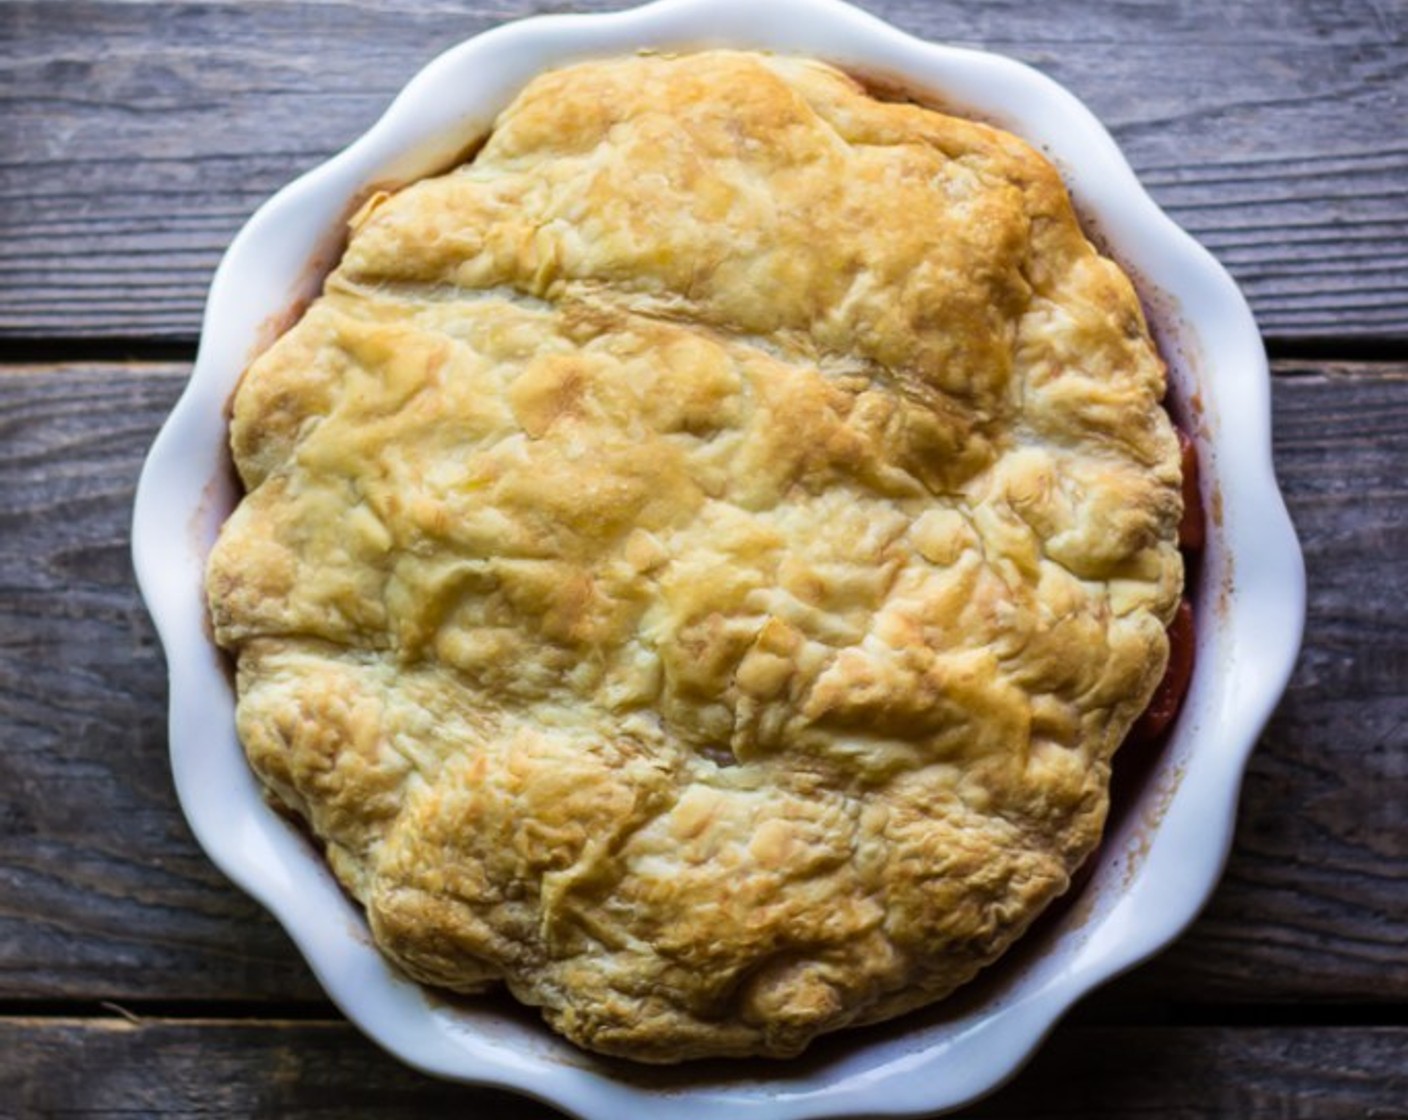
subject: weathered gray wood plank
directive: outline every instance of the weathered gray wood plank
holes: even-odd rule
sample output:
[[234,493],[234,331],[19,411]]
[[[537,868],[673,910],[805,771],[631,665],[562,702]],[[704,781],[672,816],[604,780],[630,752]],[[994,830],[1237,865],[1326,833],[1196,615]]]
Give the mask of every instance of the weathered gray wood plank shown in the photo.
[[135,590],[128,551],[131,500],[142,455],[185,380],[185,366],[90,366],[49,375],[23,367],[0,373],[0,994],[55,997],[150,991],[198,998],[222,992],[269,998],[316,998],[320,992],[278,929],[225,881],[196,848],[175,805],[166,756],[164,662]]
[[[0,374],[0,999],[318,1000],[317,988],[273,922],[224,882],[193,845],[174,801],[165,758],[163,660],[132,584],[127,547],[131,497],[141,457],[185,380],[179,364],[12,367]],[[1408,602],[1401,590],[1408,540],[1408,365],[1281,365],[1274,389],[1279,470],[1306,549],[1312,592],[1306,648],[1289,694],[1252,764],[1244,792],[1236,851],[1210,911],[1172,951],[1118,984],[1106,1000],[1386,1002],[1408,999],[1403,947],[1408,941],[1408,759]]]
[[[601,11],[629,6],[629,1],[413,0],[390,7],[366,1],[228,3],[5,0],[0,6],[0,335],[194,338],[208,279],[221,250],[258,201],[359,134],[377,117],[403,82],[438,51],[488,26],[539,10]],[[1271,5],[1200,0],[1147,0],[1118,4],[862,0],[863,5],[917,35],[1002,51],[1034,64],[1070,86],[1109,124],[1156,197],[1233,269],[1271,337],[1408,338],[1408,135],[1403,128],[1408,89],[1408,9],[1395,0],[1299,0]]]
[[[0,1116],[26,1120],[64,1116],[100,1120],[138,1115],[162,1119],[273,1116],[286,1120],[347,1115],[373,1120],[485,1115],[511,1120],[544,1120],[561,1115],[546,1106],[501,1092],[434,1081],[396,1063],[342,1023],[314,1023],[0,1019]],[[1339,1120],[1408,1117],[1408,1030],[1400,1028],[1109,1028],[1061,1027],[1012,1084],[963,1114],[993,1120],[1138,1116],[1156,1120],[1277,1116]]]

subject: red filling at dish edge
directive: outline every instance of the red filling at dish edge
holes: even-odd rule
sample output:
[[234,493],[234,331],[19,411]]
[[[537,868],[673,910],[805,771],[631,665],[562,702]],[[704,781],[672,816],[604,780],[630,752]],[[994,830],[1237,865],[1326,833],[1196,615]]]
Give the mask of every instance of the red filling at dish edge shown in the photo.
[[[1180,710],[1190,684],[1195,658],[1195,624],[1191,601],[1185,593],[1168,628],[1169,656],[1165,672],[1145,710],[1132,726],[1114,760],[1110,785],[1110,808],[1103,839],[1073,873],[1066,893],[1039,918],[1033,930],[1052,927],[1075,905],[1095,871],[1111,833],[1136,799],[1158,757],[1166,734]],[[1178,534],[1179,546],[1184,555],[1186,572],[1194,573],[1205,541],[1204,511],[1200,494],[1198,458],[1194,442],[1181,428],[1175,427],[1180,444],[1184,511]]]
[[[1194,663],[1195,633],[1191,602],[1185,593],[1168,628],[1169,656],[1165,673],[1145,710],[1130,730],[1125,744],[1148,742],[1158,739],[1169,727],[1179,712],[1190,682]],[[1181,429],[1176,429],[1180,445],[1182,468],[1183,517],[1179,527],[1179,544],[1189,569],[1205,544],[1205,526],[1199,486],[1197,452],[1191,438]]]

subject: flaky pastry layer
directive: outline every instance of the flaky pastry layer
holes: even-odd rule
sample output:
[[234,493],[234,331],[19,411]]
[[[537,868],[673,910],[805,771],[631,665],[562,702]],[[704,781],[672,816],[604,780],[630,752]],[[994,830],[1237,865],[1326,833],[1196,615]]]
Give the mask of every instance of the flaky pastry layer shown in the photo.
[[1022,933],[1099,840],[1112,754],[1160,678],[1180,587],[1178,444],[1162,406],[1165,375],[1128,279],[1086,241],[1054,169],[1014,136],[915,106],[876,100],[839,71],[809,60],[720,51],[595,61],[540,76],[512,103],[470,163],[367,203],[320,300],[247,371],[233,404],[232,452],[246,491],[210,558],[207,589],[218,642],[238,656],[238,729],[253,768],[277,800],[308,823],[387,955],[419,981],[469,993],[500,982],[580,1045],[645,1061],[798,1052],[818,1033],[888,1017],[951,993]]

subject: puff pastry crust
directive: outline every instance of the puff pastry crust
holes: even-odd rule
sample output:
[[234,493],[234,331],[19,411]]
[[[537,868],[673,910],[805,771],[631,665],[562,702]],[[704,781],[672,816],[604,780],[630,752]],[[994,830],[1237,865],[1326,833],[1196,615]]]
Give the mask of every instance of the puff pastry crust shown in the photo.
[[1165,375],[1129,280],[1087,242],[1052,166],[1010,134],[923,108],[873,99],[852,79],[816,61],[724,51],[597,61],[541,75],[505,111],[472,161],[366,204],[321,299],[247,371],[234,401],[230,440],[245,491],[208,563],[208,596],[218,642],[238,657],[238,730],[254,770],[278,802],[307,822],[389,958],[421,982],[470,993],[501,982],[577,1044],[655,1063],[712,1055],[796,1055],[819,1033],[885,1018],[945,996],[1001,953],[1057,894],[1099,840],[1112,755],[1159,680],[1181,587],[1179,446],[1161,403]]

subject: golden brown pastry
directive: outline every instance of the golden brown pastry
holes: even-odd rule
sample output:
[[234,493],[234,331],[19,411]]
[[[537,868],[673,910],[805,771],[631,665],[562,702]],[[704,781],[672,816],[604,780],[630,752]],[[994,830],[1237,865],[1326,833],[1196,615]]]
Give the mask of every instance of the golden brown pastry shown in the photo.
[[471,163],[366,204],[322,299],[246,373],[233,405],[232,452],[247,491],[211,556],[207,585],[218,642],[238,656],[239,732],[255,771],[277,800],[308,823],[386,954],[417,980],[468,993],[501,982],[581,1046],[645,1061],[798,1052],[818,1033],[885,1018],[949,994],[1021,934],[1098,842],[1112,754],[1159,680],[1182,581],[1178,444],[1161,404],[1165,377],[1129,281],[1086,242],[1053,168],[1012,135],[914,106],[877,101],[836,70],[812,61],[722,51],[597,61],[540,76],[506,110]]

